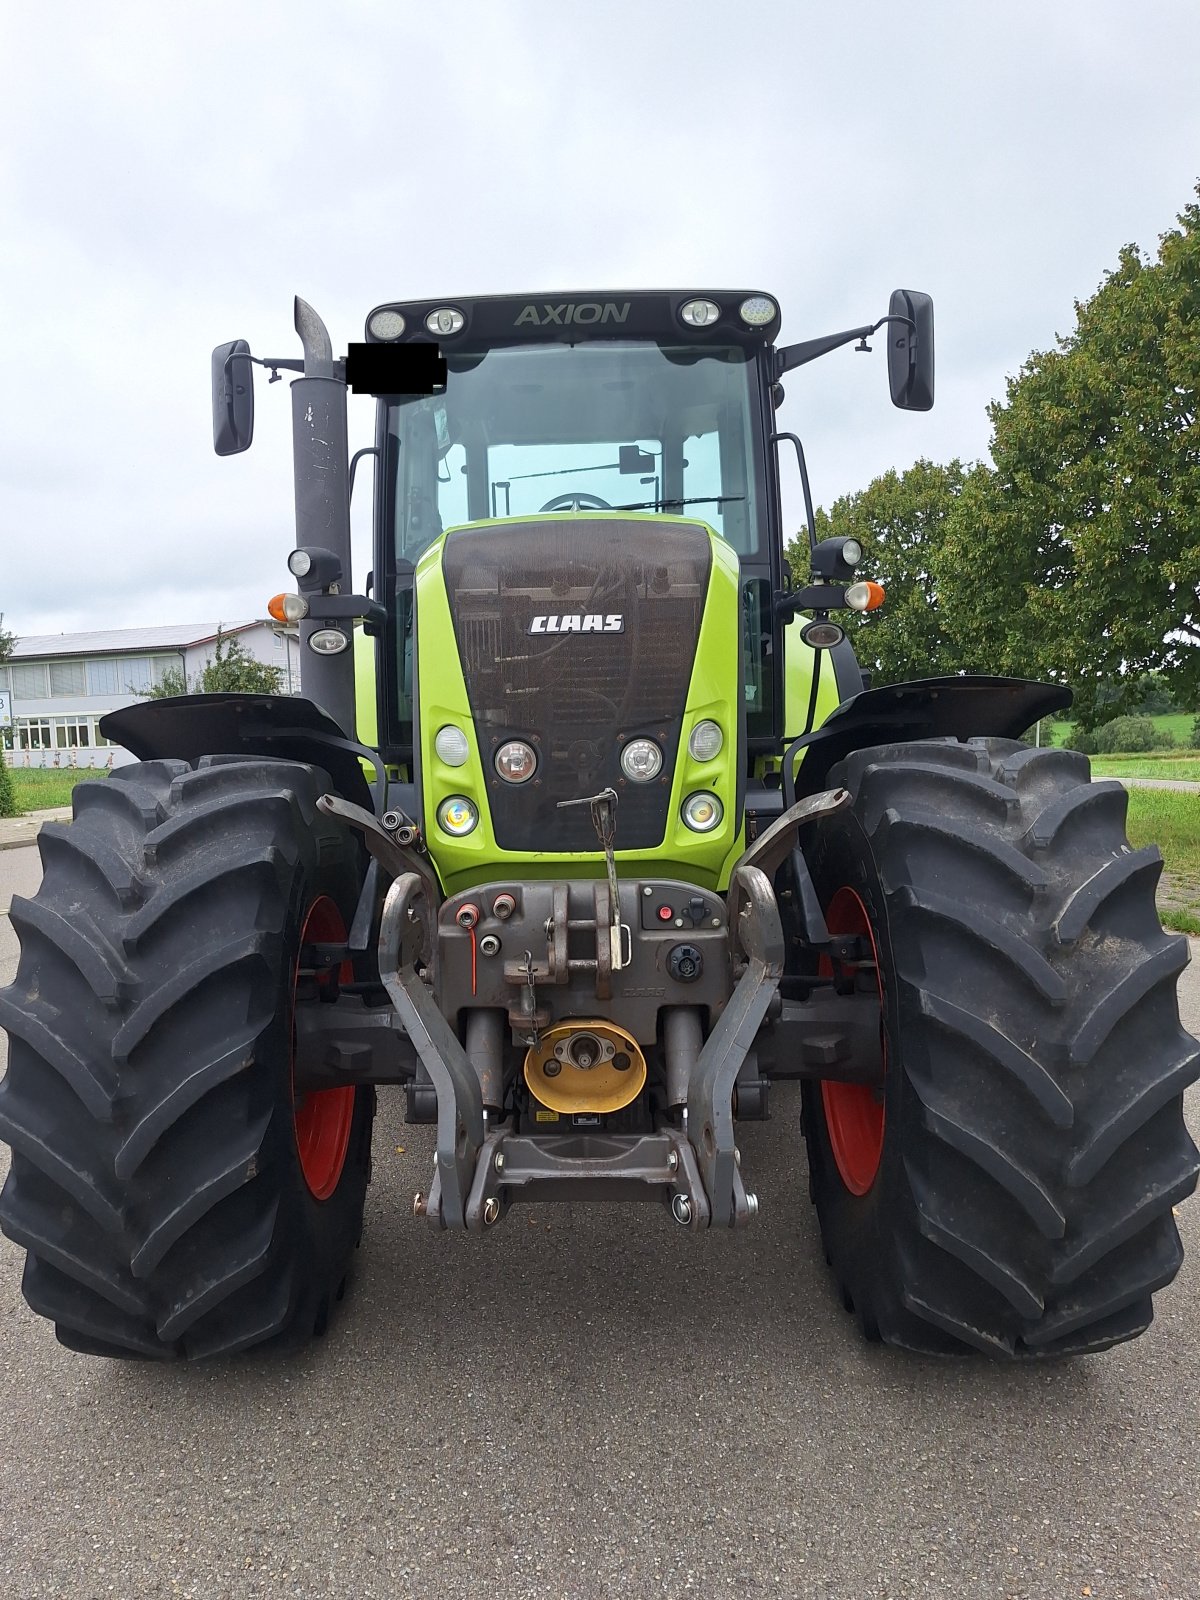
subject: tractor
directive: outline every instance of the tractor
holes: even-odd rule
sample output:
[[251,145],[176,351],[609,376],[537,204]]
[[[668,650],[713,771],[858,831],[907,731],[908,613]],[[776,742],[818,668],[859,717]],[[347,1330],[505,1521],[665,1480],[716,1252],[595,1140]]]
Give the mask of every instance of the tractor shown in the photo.
[[[326,1328],[362,1233],[377,1086],[403,1095],[407,1121],[434,1125],[432,1163],[412,1210],[426,1227],[488,1235],[521,1203],[655,1200],[669,1230],[753,1228],[760,1207],[741,1126],[768,1117],[773,1084],[799,1079],[795,1169],[805,1168],[832,1278],[865,1336],[920,1352],[1034,1359],[1101,1350],[1143,1332],[1183,1256],[1173,1212],[1198,1179],[1182,1098],[1200,1063],[1175,999],[1188,941],[1164,933],[1155,908],[1160,852],[1127,844],[1123,787],[1091,780],[1086,757],[1021,739],[1071,698],[1064,686],[993,676],[940,677],[872,687],[853,651],[855,616],[883,602],[853,538],[817,538],[802,442],[776,425],[783,375],[841,347],[884,341],[892,403],[918,413],[934,403],[933,306],[927,294],[896,290],[885,318],[835,334],[783,345],[778,302],[760,291],[678,290],[428,299],[381,304],[342,358],[312,307],[295,302],[302,358],[259,358],[239,339],[213,351],[214,444],[221,456],[251,445],[255,364],[291,381],[297,542],[271,613],[300,637],[300,695],[184,695],[112,712],[102,730],[137,760],[74,790],[73,821],[41,829],[41,888],[12,905],[20,965],[0,1004],[11,1052],[0,1092],[0,1134],[13,1148],[0,1225],[27,1252],[23,1294],[74,1351],[175,1361],[302,1346]],[[349,514],[357,467],[373,462],[373,565],[359,591],[353,582]],[[799,469],[811,563],[802,585],[785,562],[780,478]],[[375,442],[349,457],[348,393],[376,398]]]

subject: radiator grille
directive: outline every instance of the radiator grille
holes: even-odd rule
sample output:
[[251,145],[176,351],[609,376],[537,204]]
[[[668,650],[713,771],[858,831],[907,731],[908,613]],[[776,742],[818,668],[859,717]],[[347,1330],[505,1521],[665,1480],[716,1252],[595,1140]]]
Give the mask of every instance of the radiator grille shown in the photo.
[[[557,804],[611,786],[618,791],[617,849],[655,847],[665,836],[667,807],[711,563],[710,539],[704,527],[684,521],[592,519],[577,514],[560,519],[456,530],[445,541],[443,566],[460,657],[487,777],[493,825],[499,846],[512,850],[589,851],[598,848],[586,807],[558,811]],[[649,735],[664,748],[664,770],[652,784],[632,784],[620,772],[619,749],[629,738]],[[491,756],[510,737],[522,737],[539,751],[538,775],[525,786],[508,785],[495,775]],[[609,631],[530,632],[535,617],[552,629],[568,618],[609,620]]]

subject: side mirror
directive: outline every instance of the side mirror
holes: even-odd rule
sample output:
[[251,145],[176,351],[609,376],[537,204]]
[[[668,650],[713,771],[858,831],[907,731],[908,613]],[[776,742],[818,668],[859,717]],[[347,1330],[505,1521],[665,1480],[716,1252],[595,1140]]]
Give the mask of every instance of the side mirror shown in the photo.
[[215,347],[212,356],[213,439],[215,452],[221,457],[247,450],[252,442],[254,416],[253,373],[249,344],[244,340],[237,340]]
[[892,403],[902,409],[925,411],[932,408],[934,401],[934,326],[932,297],[919,291],[895,290],[890,297],[889,316],[906,318],[907,322],[887,323],[889,381]]

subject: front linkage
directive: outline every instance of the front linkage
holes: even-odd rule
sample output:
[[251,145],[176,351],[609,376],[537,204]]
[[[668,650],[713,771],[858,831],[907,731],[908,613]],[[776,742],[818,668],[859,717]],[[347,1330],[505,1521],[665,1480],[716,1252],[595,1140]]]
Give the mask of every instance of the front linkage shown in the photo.
[[[839,1014],[818,1005],[787,1021],[779,991],[785,965],[785,938],[772,881],[780,865],[798,846],[800,828],[847,805],[847,792],[833,789],[798,802],[744,853],[734,870],[726,900],[692,891],[690,943],[702,979],[697,991],[681,988],[675,1005],[662,1006],[667,943],[679,930],[654,927],[650,908],[688,888],[675,882],[619,883],[620,917],[611,919],[610,891],[605,881],[487,886],[438,904],[427,875],[380,838],[375,820],[339,805],[343,818],[363,830],[385,868],[398,872],[386,894],[378,944],[379,975],[417,1058],[436,1094],[437,1138],[434,1174],[428,1196],[417,1195],[414,1209],[436,1227],[484,1231],[516,1200],[661,1198],[677,1222],[691,1229],[744,1226],[757,1212],[757,1197],[744,1186],[734,1134],[734,1104],[739,1080],[765,1037],[787,1030],[787,1049],[771,1053],[794,1064],[840,1062],[848,1075],[858,1055],[870,1066],[870,1052],[855,1052],[855,999],[838,997]],[[505,1032],[538,1047],[554,1017],[538,991],[572,983],[571,1004],[579,1004],[581,982],[591,981],[598,1001],[612,1000],[613,973],[609,935],[613,921],[622,929],[632,1005],[661,1010],[665,1065],[663,1104],[652,1129],[615,1133],[602,1126],[541,1134],[525,1132],[505,1113]],[[493,935],[489,959],[479,960],[475,932],[479,901],[505,910],[506,944],[523,955],[501,962]],[[570,955],[582,939],[595,938],[595,955]],[[705,1038],[700,1023],[704,1009],[717,1019]],[[465,1044],[448,1020],[463,1013]],[[749,1099],[760,1080],[753,1070],[743,1086]]]

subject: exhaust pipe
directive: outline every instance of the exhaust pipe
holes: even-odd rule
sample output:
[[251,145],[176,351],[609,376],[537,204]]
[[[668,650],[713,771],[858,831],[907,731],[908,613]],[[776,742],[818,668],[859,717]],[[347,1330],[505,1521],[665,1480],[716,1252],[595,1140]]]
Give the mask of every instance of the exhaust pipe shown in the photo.
[[[320,316],[303,299],[295,297],[295,326],[304,350],[304,376],[291,383],[297,546],[329,550],[341,564],[340,592],[353,593],[350,534],[349,467],[346,383],[336,376],[330,336]],[[301,692],[328,713],[350,739],[357,737],[352,629],[350,647],[334,655],[319,654],[309,647],[309,639],[319,624],[306,619],[300,623]]]

